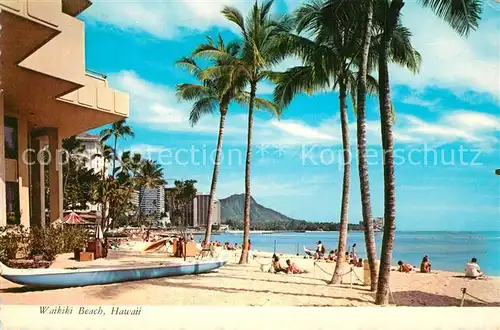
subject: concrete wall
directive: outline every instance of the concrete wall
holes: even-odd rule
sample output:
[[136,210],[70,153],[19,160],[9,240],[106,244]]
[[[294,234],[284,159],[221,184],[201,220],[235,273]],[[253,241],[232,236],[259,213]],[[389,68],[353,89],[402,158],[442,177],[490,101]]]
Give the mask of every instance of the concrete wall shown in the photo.
[[67,102],[75,103],[81,106],[95,108],[102,111],[108,112],[122,116],[129,116],[129,105],[130,103],[128,94],[109,88],[106,80],[89,74],[86,74],[84,82],[85,85],[77,90],[60,97],[59,100]]
[[[84,23],[77,19],[59,12],[59,26],[61,33],[56,36],[19,64],[20,66],[81,85],[85,85],[85,46]],[[48,6],[49,2],[44,2],[39,6]]]
[[61,0],[39,1],[41,0],[0,0],[0,9],[11,11],[27,18],[53,26],[58,27],[60,23],[59,18],[60,20],[62,9],[62,4]]

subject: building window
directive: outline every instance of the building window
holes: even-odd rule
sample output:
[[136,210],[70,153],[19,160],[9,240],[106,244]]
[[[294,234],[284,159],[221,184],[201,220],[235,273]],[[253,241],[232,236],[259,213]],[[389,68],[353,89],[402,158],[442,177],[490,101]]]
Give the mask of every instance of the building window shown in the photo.
[[16,118],[6,116],[4,119],[4,123],[5,145],[5,158],[14,159],[18,159],[18,124]]
[[17,182],[6,182],[5,187],[6,185],[6,202],[7,220],[7,224],[12,225],[16,224],[20,224],[19,198],[19,187]]

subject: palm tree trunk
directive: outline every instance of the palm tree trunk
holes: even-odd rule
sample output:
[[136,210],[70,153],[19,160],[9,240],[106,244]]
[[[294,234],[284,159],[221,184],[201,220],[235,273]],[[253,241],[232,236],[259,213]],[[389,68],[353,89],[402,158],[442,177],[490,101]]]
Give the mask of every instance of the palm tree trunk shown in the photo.
[[389,78],[388,59],[388,52],[399,12],[403,5],[403,1],[396,0],[391,3],[391,7],[389,13],[389,19],[383,37],[384,38],[379,57],[378,73],[379,77],[379,101],[381,124],[381,132],[383,152],[384,196],[384,228],[381,251],[381,256],[376,301],[376,305],[388,305],[388,299],[390,271],[393,247],[395,235],[395,188],[393,131],[392,126],[393,121],[392,114],[392,104]]
[[251,172],[251,153],[252,135],[254,102],[256,91],[256,83],[252,83],[251,86],[248,116],[247,148],[246,158],[245,177],[245,191],[244,214],[244,229],[243,236],[242,251],[239,264],[248,263],[248,246],[250,226],[250,214],[251,194],[250,190],[251,182],[250,176]]
[[208,244],[210,240],[212,225],[212,217],[215,199],[217,181],[218,179],[219,170],[220,156],[222,148],[222,144],[224,131],[225,118],[227,113],[227,104],[221,105],[220,108],[221,117],[220,115],[220,121],[218,139],[215,159],[212,180],[209,201],[209,208],[207,214],[207,226],[204,241]]
[[345,81],[341,79],[339,85],[339,99],[341,119],[341,125],[343,149],[344,162],[343,185],[341,205],[340,225],[339,236],[337,260],[334,272],[332,277],[331,284],[340,284],[342,280],[342,276],[339,275],[343,268],[347,242],[348,220],[349,197],[350,189],[350,162],[351,162],[348,119],[346,99],[346,88]]
[[118,139],[116,135],[115,136],[114,146],[113,153],[113,160],[112,175],[113,179],[115,176],[115,164],[117,156],[117,149],[116,151],[117,145],[117,139]]
[[357,137],[358,159],[358,165],[360,185],[363,222],[367,255],[370,268],[371,291],[375,291],[377,287],[376,253],[371,204],[366,149],[366,84],[367,66],[371,37],[371,33],[373,10],[373,5],[372,0],[368,0],[367,5],[366,20],[364,28],[364,33],[361,60],[358,76],[357,115]]

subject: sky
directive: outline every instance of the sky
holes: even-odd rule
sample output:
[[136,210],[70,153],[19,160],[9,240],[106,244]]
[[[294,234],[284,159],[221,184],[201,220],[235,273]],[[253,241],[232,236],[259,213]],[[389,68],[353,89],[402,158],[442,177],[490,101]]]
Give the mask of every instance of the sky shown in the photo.
[[[480,27],[467,38],[461,37],[431,12],[414,1],[407,1],[403,9],[403,22],[413,33],[413,44],[423,57],[420,73],[413,74],[395,66],[389,67],[393,102],[397,113],[394,128],[395,145],[396,203],[397,230],[500,230],[500,177],[494,174],[495,168],[500,168],[499,132],[500,124],[500,105],[499,28],[500,2],[484,1],[483,15]],[[192,104],[178,101],[174,89],[178,83],[195,82],[191,76],[174,65],[175,61],[190,54],[208,36],[215,37],[220,33],[225,40],[238,39],[238,30],[219,13],[223,5],[231,5],[247,13],[253,2],[248,0],[205,1],[201,0],[155,1],[94,0],[92,6],[79,16],[86,23],[86,68],[108,75],[109,86],[130,93],[131,107],[129,122],[136,134],[135,138],[119,142],[119,149],[137,151],[163,164],[166,181],[196,179],[199,192],[209,193],[219,121],[218,113],[204,117],[192,128],[188,121]],[[341,140],[337,92],[325,92],[310,96],[299,94],[284,111],[279,119],[267,112],[256,112],[253,132],[251,194],[260,203],[294,218],[310,221],[339,221],[343,163],[340,151]],[[244,191],[244,177],[247,123],[247,108],[232,104],[227,117],[217,197],[222,198]],[[369,97],[367,101],[367,119],[369,171],[373,216],[383,216],[383,178],[380,145],[380,120],[377,98]],[[354,114],[349,102],[349,116],[353,161],[349,222],[358,223],[361,219],[360,192],[356,158],[356,135]],[[291,12],[300,5],[300,1],[276,0],[273,11],[277,14]],[[265,82],[258,86],[258,96],[271,98],[274,86]],[[283,70],[299,64],[298,60],[289,58],[274,69]]]

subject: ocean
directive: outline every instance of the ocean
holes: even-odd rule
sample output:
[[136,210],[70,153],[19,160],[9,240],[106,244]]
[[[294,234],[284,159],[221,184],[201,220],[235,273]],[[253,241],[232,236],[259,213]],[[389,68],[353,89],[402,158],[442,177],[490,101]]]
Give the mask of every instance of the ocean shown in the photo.
[[[401,231],[396,233],[392,262],[395,266],[399,260],[419,267],[421,260],[425,254],[429,255],[433,270],[464,272],[465,264],[473,257],[477,258],[482,271],[487,275],[500,276],[500,232],[449,232],[437,231],[417,232]],[[275,241],[277,253],[296,254],[298,252],[301,256],[305,255],[303,251],[303,246],[315,250],[316,242],[320,239],[324,244],[328,252],[336,248],[338,243],[338,232],[308,232],[304,233],[286,232],[282,233],[261,234],[251,233],[250,237],[253,249],[269,252],[273,252]],[[366,258],[364,236],[362,232],[349,232],[347,245],[351,246],[356,242],[358,258]],[[242,244],[242,234],[229,233],[215,234],[211,240]],[[380,252],[382,233],[377,231],[376,236],[377,257],[380,258]]]

